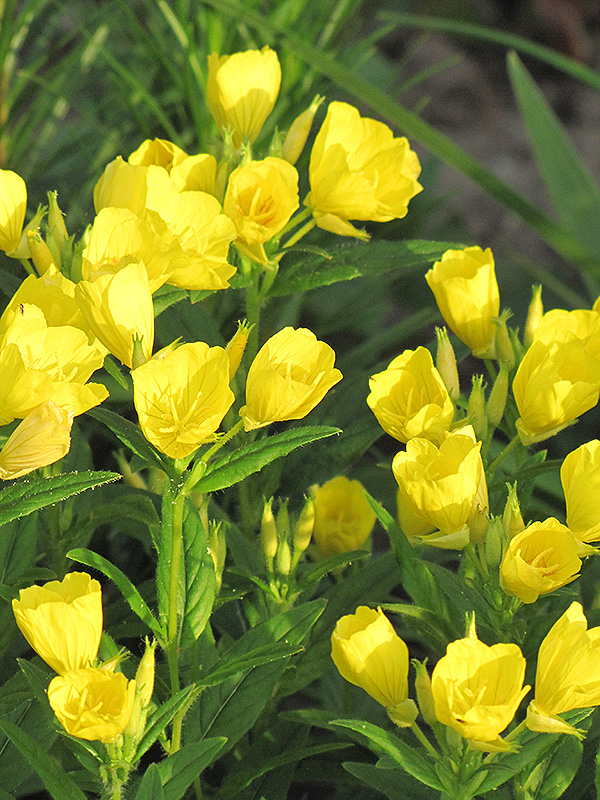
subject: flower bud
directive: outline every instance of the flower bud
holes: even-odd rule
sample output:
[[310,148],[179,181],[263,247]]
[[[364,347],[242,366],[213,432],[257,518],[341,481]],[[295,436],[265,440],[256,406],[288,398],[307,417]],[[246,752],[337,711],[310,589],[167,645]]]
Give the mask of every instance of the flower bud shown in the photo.
[[505,310],[493,321],[496,326],[495,335],[495,351],[497,360],[502,364],[506,364],[510,371],[515,365],[515,356],[509,332],[507,326],[507,321],[511,318],[512,314],[509,310]]
[[280,575],[285,576],[289,575],[291,570],[291,563],[292,563],[290,546],[287,538],[281,538],[279,541],[277,550],[276,559],[277,570]]
[[226,539],[224,530],[221,523],[210,524],[208,537],[209,545],[209,550],[214,566],[216,578],[216,584],[217,592],[220,591],[222,577],[226,556]]
[[487,407],[487,419],[489,424],[492,428],[496,428],[500,423],[503,417],[508,393],[509,376],[509,367],[505,362],[501,362],[499,371],[489,396]]
[[431,680],[426,667],[426,662],[420,662],[416,659],[411,660],[416,672],[415,687],[417,698],[417,703],[421,714],[425,722],[429,725],[435,724],[437,721],[435,714],[435,705],[431,685]]
[[51,252],[46,243],[42,238],[39,230],[29,230],[27,233],[27,240],[31,257],[37,271],[40,276],[44,275],[51,265],[54,265],[54,257]]
[[135,679],[137,690],[140,694],[141,698],[142,706],[145,707],[149,705],[153,695],[155,672],[155,651],[157,643],[154,639],[151,643],[146,636],[145,643],[145,650],[137,670]]
[[448,391],[451,400],[455,402],[460,395],[460,390],[456,359],[454,350],[447,334],[446,328],[440,328],[436,327],[437,344],[436,363],[436,367]]
[[273,514],[272,509],[273,498],[271,498],[265,503],[261,523],[261,545],[264,553],[267,559],[273,559],[277,552],[278,541],[277,532],[277,528]]
[[59,254],[64,246],[68,241],[69,237],[64,220],[64,215],[58,205],[56,191],[48,192],[48,228]]
[[493,517],[489,523],[485,540],[485,551],[486,561],[490,570],[498,567],[502,559],[503,548],[506,537],[505,530],[503,526],[502,521],[499,517]]
[[322,96],[316,95],[309,107],[296,118],[292,124],[285,138],[282,148],[282,158],[291,164],[294,165],[300,156],[308,138],[314,117],[317,110],[325,98]]
[[529,306],[528,313],[525,325],[523,337],[523,343],[526,349],[531,345],[534,339],[536,331],[542,319],[544,312],[542,298],[542,285],[537,285],[532,287],[532,299]]
[[487,418],[485,404],[485,394],[483,384],[483,376],[473,376],[472,383],[472,389],[468,404],[467,417],[475,432],[477,439],[484,440],[487,435]]
[[249,326],[245,320],[238,323],[238,329],[225,348],[229,361],[229,377],[231,381],[235,375],[242,359],[251,329],[252,325]]
[[508,485],[509,492],[502,518],[502,525],[509,539],[511,539],[525,529],[525,525],[521,514],[517,491],[516,481],[513,485]]
[[376,516],[367,499],[362,484],[356,480],[350,480],[344,476],[337,476],[320,487],[316,487],[313,493],[315,514],[314,529],[314,541],[321,556],[325,558],[364,547],[374,527]]
[[315,519],[315,504],[313,498],[309,496],[306,500],[294,529],[293,538],[293,543],[295,552],[301,553],[306,550],[312,537]]
[[470,540],[472,543],[483,544],[486,537],[489,525],[489,521],[486,513],[482,509],[478,509],[468,524]]

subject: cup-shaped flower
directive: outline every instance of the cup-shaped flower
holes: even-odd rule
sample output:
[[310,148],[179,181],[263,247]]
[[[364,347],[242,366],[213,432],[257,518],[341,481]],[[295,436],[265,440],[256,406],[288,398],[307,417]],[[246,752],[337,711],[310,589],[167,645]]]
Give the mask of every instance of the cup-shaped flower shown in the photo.
[[298,174],[296,169],[284,159],[268,157],[261,161],[252,161],[234,170],[229,178],[223,206],[224,212],[233,222],[237,231],[238,242],[249,247],[253,256],[258,260],[266,261],[262,245],[274,237],[282,230],[298,207]]
[[416,350],[407,350],[392,361],[386,370],[371,377],[369,382],[370,390],[367,402],[381,426],[390,435],[403,443],[415,437],[423,437],[439,443],[445,432],[449,431],[454,415],[454,407],[446,387],[438,371],[435,367],[429,350],[419,346]]
[[600,314],[597,310],[579,309],[569,311],[562,309],[554,309],[545,313],[537,325],[532,340],[540,340],[547,344],[555,342],[565,342],[575,337],[583,343],[587,351],[596,358],[600,358]]
[[361,688],[387,709],[392,720],[401,727],[407,727],[413,724],[418,713],[415,703],[408,698],[408,678],[409,656],[407,645],[396,633],[389,620],[380,609],[376,611],[365,606],[359,606],[355,613],[341,618],[337,623],[331,638],[332,648],[332,658],[338,670],[344,679]]
[[147,439],[164,453],[174,459],[185,458],[190,455],[202,444],[215,439],[215,434],[235,398],[229,386],[229,362],[225,350],[220,347],[211,347],[201,342],[182,345],[161,357],[156,357],[133,370],[134,402],[142,430]]
[[27,203],[27,192],[24,180],[16,172],[0,169],[0,249],[10,254],[17,250],[20,244]]
[[124,730],[130,718],[134,701],[136,684],[135,680],[129,681],[123,674],[100,668],[83,668],[70,671],[53,679],[48,688],[48,698],[52,708],[65,731],[73,736],[90,741],[113,742]]
[[564,733],[578,735],[579,731],[557,716],[566,711],[600,705],[600,627],[587,629],[587,621],[580,603],[574,601],[553,626],[541,644],[538,655],[534,699],[529,705],[527,713],[527,725],[531,730],[552,733]]
[[212,115],[221,131],[232,129],[234,146],[239,147],[242,141],[248,140],[252,143],[256,139],[273,108],[278,95],[281,81],[281,70],[277,54],[267,46],[259,50],[250,50],[220,57],[214,53],[208,57],[207,101]]
[[469,247],[462,250],[450,250],[424,275],[434,295],[438,306],[446,322],[451,329],[472,351],[475,356],[488,358],[494,355],[495,326],[492,320],[499,315],[500,303],[493,256],[489,248],[484,251],[479,247]]
[[520,415],[516,423],[517,430],[524,445],[535,443],[554,435],[574,421],[577,417],[597,404],[600,390],[600,361],[590,354],[583,343],[577,337],[567,341],[548,344],[540,340],[534,341],[523,357],[513,381],[513,393]]
[[188,157],[180,163],[172,167],[170,174],[171,179],[180,192],[187,191],[199,191],[214,195],[217,169],[217,161],[213,155],[203,153]]
[[477,749],[502,749],[506,747],[499,736],[512,720],[520,703],[529,690],[529,686],[523,687],[526,662],[517,644],[496,644],[490,647],[478,640],[476,636],[468,636],[448,644],[446,655],[439,660],[432,673],[432,690],[434,698],[436,716],[439,722],[453,729],[466,739],[472,741]]
[[96,657],[102,632],[103,621],[101,591],[100,584],[86,573],[72,572],[61,581],[52,581],[40,586],[32,586],[20,591],[19,598],[11,602],[17,624],[29,644],[48,665],[59,674],[90,666]]
[[168,173],[163,167],[155,165],[135,165],[124,161],[120,156],[107,165],[102,175],[94,187],[94,203],[96,214],[106,207],[126,208],[139,216],[147,209],[151,209],[162,215],[161,211],[164,205],[170,205],[175,202],[179,193]]
[[335,353],[329,345],[318,340],[314,333],[304,328],[286,327],[270,338],[261,348],[250,366],[246,386],[246,404],[240,411],[246,431],[261,428],[273,422],[302,419],[322,400],[325,395],[342,377],[341,372],[334,367]]
[[73,418],[72,414],[56,405],[53,401],[47,401],[39,406],[26,416],[11,435],[0,451],[0,480],[13,480],[44,466],[52,464],[64,457],[70,449],[70,435]]
[[312,490],[315,515],[313,533],[313,539],[321,555],[326,558],[335,555],[364,547],[374,527],[376,516],[368,502],[362,484],[356,480],[350,480],[344,476],[338,476]]
[[567,455],[564,460],[560,472],[561,482],[565,496],[567,525],[577,539],[582,542],[588,543],[600,540],[600,441],[596,439],[582,445]]
[[480,511],[488,511],[487,489],[480,451],[481,443],[477,441],[472,426],[466,426],[448,434],[439,447],[426,439],[416,438],[409,440],[406,450],[398,453],[393,460],[392,468],[401,493],[416,516],[428,523],[443,535],[427,536],[423,541],[437,546],[461,549],[469,542],[469,524]]
[[575,580],[578,576],[582,563],[579,557],[580,546],[571,531],[554,518],[549,518],[542,522],[534,522],[510,540],[501,565],[500,579],[502,587],[506,593],[519,597],[523,603],[529,604],[535,602],[540,595],[549,593]]
[[163,167],[169,174],[172,168],[180,164],[188,158],[188,154],[176,145],[168,140],[156,138],[152,140],[147,139],[133,152],[129,155],[128,163],[135,165],[140,165],[144,166],[155,165]]
[[147,272],[143,263],[132,262],[116,273],[104,275],[93,281],[80,281],[75,288],[75,298],[91,330],[107,349],[125,365],[132,369],[134,348],[134,336],[141,340],[141,347],[144,362],[151,358],[154,339],[154,310]]
[[353,226],[348,220],[385,222],[406,216],[409,201],[423,189],[417,180],[421,170],[417,155],[412,151],[406,138],[395,138],[389,127],[376,120],[361,117],[357,109],[346,103],[332,102],[312,148],[309,170],[311,190],[304,203],[312,210],[317,226],[337,234],[365,238],[369,237]]

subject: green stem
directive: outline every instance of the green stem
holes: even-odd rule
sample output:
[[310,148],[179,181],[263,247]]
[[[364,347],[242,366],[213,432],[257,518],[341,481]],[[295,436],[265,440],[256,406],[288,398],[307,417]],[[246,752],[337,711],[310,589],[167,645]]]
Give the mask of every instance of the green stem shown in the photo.
[[411,725],[411,729],[413,733],[431,756],[436,759],[436,762],[440,758],[439,754],[436,750],[431,743],[423,733],[416,722]]
[[291,218],[290,220],[280,233],[279,237],[283,236],[302,222],[313,213],[311,208],[304,208],[303,210]]
[[290,248],[306,234],[316,226],[316,222],[314,218],[310,220],[303,226],[282,245],[283,249]]
[[25,269],[28,274],[29,275],[33,275],[37,277],[37,274],[34,269],[30,263],[27,259],[19,259],[21,263]]
[[239,420],[236,424],[217,441],[207,452],[201,460],[206,464],[212,456],[223,446],[235,436],[244,426],[243,420]]
[[489,465],[487,471],[489,476],[491,476],[497,468],[516,448],[521,443],[518,433],[498,456]]
[[246,315],[247,323],[250,328],[249,336],[246,348],[246,355],[247,363],[251,363],[255,356],[258,350],[260,321],[261,303],[259,284],[259,276],[256,270],[252,269],[251,274],[251,281],[246,290]]
[[[173,696],[179,691],[180,686],[179,681],[178,658],[179,653],[178,632],[178,591],[180,566],[183,547],[183,514],[186,495],[180,488],[173,503],[171,534],[171,550],[169,592],[169,604],[167,628],[168,637],[167,654],[171,687],[171,692]],[[179,711],[173,719],[173,726],[170,753],[177,752],[181,744],[181,733],[183,714]]]

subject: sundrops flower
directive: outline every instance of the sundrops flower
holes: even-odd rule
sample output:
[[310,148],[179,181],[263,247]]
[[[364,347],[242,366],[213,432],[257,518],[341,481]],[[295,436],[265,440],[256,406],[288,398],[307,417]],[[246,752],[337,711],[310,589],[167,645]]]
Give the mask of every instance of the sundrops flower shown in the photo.
[[335,555],[364,547],[374,527],[376,516],[368,502],[362,484],[356,480],[350,480],[344,476],[337,476],[321,486],[316,486],[311,490],[314,502],[315,515],[313,533],[313,539],[321,555],[326,558]]

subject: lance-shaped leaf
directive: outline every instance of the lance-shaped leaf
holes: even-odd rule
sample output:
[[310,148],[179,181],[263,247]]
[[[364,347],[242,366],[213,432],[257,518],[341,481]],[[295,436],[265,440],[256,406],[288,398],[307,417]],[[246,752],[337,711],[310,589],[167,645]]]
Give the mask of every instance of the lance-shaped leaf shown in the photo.
[[162,733],[178,711],[185,710],[193,703],[201,690],[196,686],[192,684],[182,689],[170,699],[164,703],[152,714],[148,717],[146,729],[136,749],[135,759],[136,763],[142,756],[152,745]]
[[257,472],[273,461],[286,455],[302,445],[340,433],[340,429],[324,426],[315,427],[299,427],[250,443],[231,452],[209,464],[205,474],[194,488],[198,492],[212,492],[223,489],[240,482],[250,475]]
[[157,764],[165,795],[168,800],[181,800],[187,789],[193,782],[209,765],[213,763],[227,741],[220,737],[216,737],[187,745],[177,752]]
[[185,578],[185,597],[180,644],[182,650],[194,643],[203,631],[210,616],[215,599],[216,579],[214,563],[209,550],[207,534],[195,509],[189,503],[183,525],[184,566]]
[[156,763],[152,763],[146,771],[135,795],[134,800],[165,800],[160,772]]
[[5,487],[0,492],[0,525],[35,512],[87,490],[119,479],[123,477],[117,473],[102,471],[85,471],[68,473],[50,478],[38,478],[20,481]]

